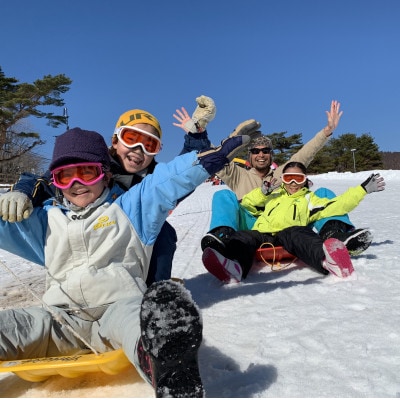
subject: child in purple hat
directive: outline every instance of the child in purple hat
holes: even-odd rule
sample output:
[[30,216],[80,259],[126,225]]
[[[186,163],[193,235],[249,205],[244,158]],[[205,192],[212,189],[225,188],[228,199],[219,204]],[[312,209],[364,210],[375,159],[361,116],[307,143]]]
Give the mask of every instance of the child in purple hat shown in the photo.
[[108,148],[102,136],[96,132],[74,128],[57,137],[50,168],[54,185],[62,191],[62,199],[49,201],[42,207],[35,207],[30,217],[14,224],[0,219],[0,248],[47,267],[46,290],[42,298],[44,306],[0,311],[0,360],[14,360],[75,354],[88,348],[99,353],[121,348],[145,380],[154,386],[158,397],[203,397],[204,391],[198,368],[197,353],[202,340],[202,321],[199,311],[190,294],[183,286],[170,280],[157,282],[147,288],[145,282],[153,245],[166,218],[178,199],[188,194],[233,158],[234,152],[248,144],[250,137],[242,134],[251,133],[258,124],[253,120],[240,125],[235,133],[219,147],[204,153],[191,152],[177,157],[169,163],[159,163],[154,172],[137,185],[125,192],[112,181]]

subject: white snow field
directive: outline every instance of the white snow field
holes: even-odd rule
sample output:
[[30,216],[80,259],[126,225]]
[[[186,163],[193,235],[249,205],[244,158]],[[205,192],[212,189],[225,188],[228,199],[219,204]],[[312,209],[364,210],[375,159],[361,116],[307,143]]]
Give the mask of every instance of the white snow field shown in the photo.
[[[379,171],[386,181],[386,191],[368,195],[350,215],[356,227],[369,227],[374,236],[373,244],[361,255],[352,259],[356,273],[344,280],[331,276],[323,276],[308,268],[289,268],[275,273],[268,267],[252,270],[246,280],[238,284],[223,285],[205,270],[201,261],[200,240],[209,228],[212,193],[227,187],[203,183],[192,195],[181,202],[168,219],[176,229],[178,236],[178,247],[174,259],[173,276],[182,278],[202,311],[204,326],[204,339],[199,356],[200,369],[207,397],[318,398],[400,397],[400,259],[399,255],[400,227],[399,197],[400,193],[400,171]],[[135,383],[133,369],[116,376],[101,374],[88,374],[79,378],[52,377],[43,383],[32,383],[24,381],[12,374],[0,374],[0,397],[154,397],[151,387],[144,383]],[[25,287],[4,269],[0,267],[0,309],[38,304]],[[40,295],[43,290],[44,269],[1,250],[0,260],[18,274],[22,282]],[[358,185],[370,175],[372,171],[355,173],[329,173],[311,177],[314,183],[313,190],[323,185],[340,194],[348,187]]]

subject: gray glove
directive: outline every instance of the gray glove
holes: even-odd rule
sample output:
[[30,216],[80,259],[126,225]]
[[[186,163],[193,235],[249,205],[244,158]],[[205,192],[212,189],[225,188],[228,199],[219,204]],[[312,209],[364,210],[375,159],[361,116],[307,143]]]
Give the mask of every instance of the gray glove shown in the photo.
[[385,185],[384,178],[380,176],[379,172],[376,174],[371,174],[368,178],[368,179],[364,181],[361,185],[368,195],[369,194],[373,192],[381,191],[385,189]]
[[[198,124],[201,128],[205,129],[207,124],[215,118],[216,112],[216,107],[214,102],[212,98],[202,95],[196,98],[196,101],[198,105],[192,115],[192,119],[194,124]],[[189,130],[191,132],[197,132],[197,128],[195,131]]]
[[4,221],[13,222],[19,222],[23,219],[28,219],[33,210],[33,206],[31,201],[27,195],[21,192],[15,191],[10,191],[0,196],[0,216]]
[[198,132],[197,126],[196,125],[193,119],[191,119],[185,123],[184,126],[185,131],[187,131],[189,133],[194,133]]
[[261,190],[264,195],[268,195],[272,193],[275,189],[277,189],[280,185],[281,184],[277,183],[279,181],[275,178],[274,178],[270,180],[272,181],[264,181],[261,186]]
[[241,135],[245,135],[249,136],[251,140],[257,137],[261,136],[261,131],[259,131],[261,124],[255,120],[251,119],[249,120],[244,121],[238,125],[235,129],[229,136],[230,137],[238,136]]

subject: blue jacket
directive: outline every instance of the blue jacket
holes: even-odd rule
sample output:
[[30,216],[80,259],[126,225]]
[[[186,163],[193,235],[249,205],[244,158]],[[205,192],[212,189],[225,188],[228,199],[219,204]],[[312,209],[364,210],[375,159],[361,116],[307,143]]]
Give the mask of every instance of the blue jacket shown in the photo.
[[176,158],[171,162],[158,164],[153,174],[147,176],[141,183],[134,186],[126,192],[116,185],[110,189],[106,189],[98,200],[84,209],[74,210],[63,205],[46,204],[42,207],[36,207],[30,218],[21,222],[11,223],[0,220],[0,248],[47,267],[46,293],[43,298],[47,304],[69,307],[94,307],[113,302],[119,299],[141,293],[148,268],[153,245],[169,211],[174,208],[177,200],[192,191],[208,177],[209,173],[199,164],[196,153],[192,152]]

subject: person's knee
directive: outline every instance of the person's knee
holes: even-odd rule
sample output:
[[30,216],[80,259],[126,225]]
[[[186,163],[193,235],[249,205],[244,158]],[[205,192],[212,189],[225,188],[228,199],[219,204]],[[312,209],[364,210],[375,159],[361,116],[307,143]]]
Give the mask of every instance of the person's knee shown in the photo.
[[222,189],[224,190],[219,190],[214,193],[213,198],[213,202],[216,201],[216,202],[221,201],[225,201],[230,200],[230,201],[234,200],[237,201],[237,198],[235,193],[230,190],[226,189]]
[[328,198],[330,199],[336,197],[336,194],[328,188],[322,187],[323,188],[318,188],[314,193],[319,197],[324,198]]

